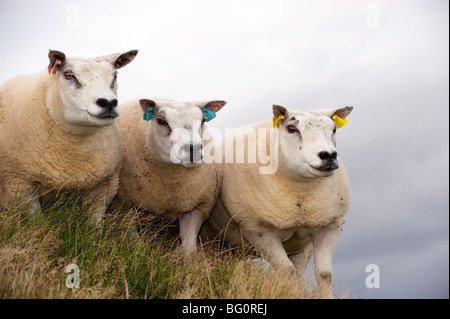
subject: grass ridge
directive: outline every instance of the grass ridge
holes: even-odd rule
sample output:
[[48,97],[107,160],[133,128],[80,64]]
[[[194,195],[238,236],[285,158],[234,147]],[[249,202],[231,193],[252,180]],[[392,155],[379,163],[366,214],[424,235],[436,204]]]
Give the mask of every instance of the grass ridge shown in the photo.
[[[61,193],[55,201],[44,200],[42,213],[31,221],[24,210],[18,205],[13,205],[0,212],[0,298],[38,298],[51,299],[94,298],[173,299],[177,298],[192,299],[253,299],[302,298],[307,299],[319,297],[311,277],[292,279],[289,274],[281,272],[271,272],[255,268],[248,261],[252,256],[241,250],[227,250],[214,243],[201,244],[196,258],[190,263],[184,263],[177,233],[177,228],[169,225],[154,225],[145,227],[141,241],[136,242],[127,237],[127,232],[136,220],[121,220],[119,214],[108,214],[104,226],[100,228],[90,225],[86,207],[77,193]],[[64,271],[69,264],[76,264],[80,270],[80,288],[71,290],[64,285],[68,274]],[[345,288],[340,297],[346,297],[350,290]]]

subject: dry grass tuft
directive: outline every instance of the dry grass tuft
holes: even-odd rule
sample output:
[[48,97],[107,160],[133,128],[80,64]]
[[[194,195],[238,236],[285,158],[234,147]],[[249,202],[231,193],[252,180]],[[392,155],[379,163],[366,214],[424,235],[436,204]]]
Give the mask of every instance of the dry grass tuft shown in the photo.
[[[63,194],[58,200],[46,203],[42,215],[33,220],[29,220],[24,212],[17,206],[13,206],[0,212],[0,298],[104,298],[215,299],[260,299],[319,298],[311,275],[304,278],[294,278],[288,273],[263,270],[250,265],[248,252],[225,250],[214,243],[202,244],[194,261],[188,264],[183,261],[176,228],[172,226],[152,226],[146,227],[141,241],[132,243],[126,234],[134,221],[118,222],[116,215],[109,215],[102,230],[89,225],[86,209],[81,203],[80,197],[75,194]],[[80,288],[71,290],[64,285],[68,275],[65,271],[68,264],[77,264],[80,270]],[[337,293],[339,298],[346,298],[350,293],[350,288],[341,288]]]

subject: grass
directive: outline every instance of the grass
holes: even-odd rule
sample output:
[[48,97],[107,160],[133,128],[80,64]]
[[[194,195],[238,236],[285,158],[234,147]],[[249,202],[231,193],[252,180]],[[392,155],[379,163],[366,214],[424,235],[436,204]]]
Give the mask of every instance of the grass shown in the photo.
[[[77,194],[64,194],[52,202],[44,203],[43,213],[31,221],[25,212],[16,205],[0,212],[0,298],[49,298],[53,299],[92,298],[135,298],[140,299],[155,298],[164,299],[185,298],[208,299],[223,298],[232,299],[319,298],[312,279],[293,279],[287,273],[265,271],[252,267],[248,261],[249,254],[239,250],[226,250],[213,243],[199,245],[199,253],[190,264],[183,261],[176,227],[170,225],[146,226],[141,242],[131,242],[127,235],[127,231],[131,226],[132,221],[120,223],[116,214],[109,214],[102,229],[89,225],[88,211]],[[68,289],[65,284],[68,274],[64,271],[69,264],[76,264],[80,270],[80,288]],[[340,297],[346,297],[349,291],[345,288]]]

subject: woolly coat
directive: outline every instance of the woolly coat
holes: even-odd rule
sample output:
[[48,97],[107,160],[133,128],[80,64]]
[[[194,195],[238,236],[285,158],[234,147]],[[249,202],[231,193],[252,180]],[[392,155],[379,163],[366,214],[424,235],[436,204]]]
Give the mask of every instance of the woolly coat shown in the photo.
[[[209,219],[202,230],[202,236],[206,239],[212,239],[220,235],[226,242],[239,245],[246,242],[246,233],[260,234],[267,231],[275,231],[280,237],[288,253],[296,253],[302,249],[296,242],[300,242],[323,226],[340,228],[344,222],[343,217],[349,208],[350,200],[350,189],[346,169],[339,158],[340,167],[333,176],[300,181],[292,180],[278,170],[273,174],[260,174],[260,163],[226,163],[217,165],[222,167],[223,175],[220,195]],[[269,130],[272,126],[272,120],[247,126],[246,128],[262,128],[266,128],[266,150],[269,150]],[[248,146],[244,148],[246,156],[249,149],[256,149],[258,138],[258,132],[255,137],[247,136]],[[245,140],[235,137],[239,135],[239,130],[235,130],[233,149],[236,155],[236,140]],[[276,159],[271,158],[271,164]]]
[[54,119],[61,119],[62,102],[58,92],[59,88],[56,75],[49,75],[46,70],[38,74],[19,76],[6,81],[0,88],[0,202],[14,199],[18,192],[30,196],[29,192],[35,192],[38,187],[40,193],[49,189],[57,191],[62,189],[82,191],[92,196],[102,194],[106,189],[107,195],[105,199],[107,205],[112,200],[118,188],[118,178],[123,152],[119,129],[116,124],[105,127],[88,129],[85,134],[77,135],[62,128]]
[[[121,106],[121,115],[118,122],[124,140],[124,156],[123,165],[120,175],[120,185],[115,203],[119,203],[124,209],[137,208],[152,216],[163,217],[167,219],[176,219],[187,213],[197,210],[206,219],[209,215],[218,194],[218,185],[222,174],[214,165],[204,163],[197,167],[189,168],[179,165],[163,163],[155,159],[152,155],[152,134],[151,125],[156,125],[154,121],[147,122],[142,119],[143,113],[138,101],[134,101]],[[208,133],[205,128],[204,137]]]

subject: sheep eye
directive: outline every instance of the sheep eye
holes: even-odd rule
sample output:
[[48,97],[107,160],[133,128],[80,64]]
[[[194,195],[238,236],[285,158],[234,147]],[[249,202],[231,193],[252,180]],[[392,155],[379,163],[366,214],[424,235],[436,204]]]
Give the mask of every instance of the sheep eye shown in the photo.
[[116,86],[117,81],[117,77],[118,73],[116,71],[114,74],[114,78],[111,84],[111,88],[114,88],[115,84]]
[[168,123],[162,119],[160,118],[158,118],[157,121],[158,124],[162,126],[168,126]]
[[75,76],[72,72],[68,71],[67,71],[63,73],[65,74],[64,75],[67,80],[71,80],[75,78]]
[[336,126],[335,126],[333,130],[333,134],[336,134],[337,129]]
[[289,125],[288,127],[287,125],[287,130],[289,134],[293,134],[299,131],[297,129],[294,125]]

